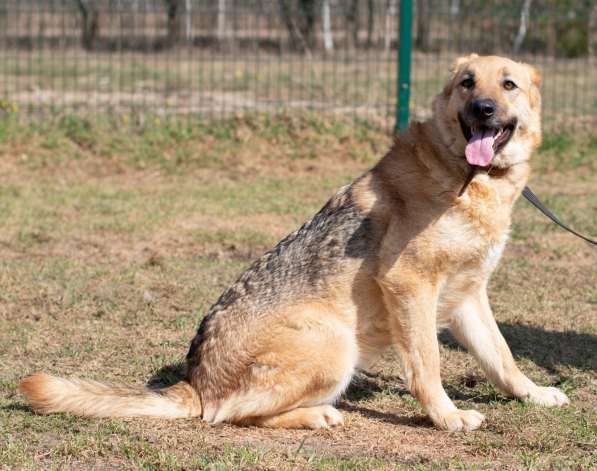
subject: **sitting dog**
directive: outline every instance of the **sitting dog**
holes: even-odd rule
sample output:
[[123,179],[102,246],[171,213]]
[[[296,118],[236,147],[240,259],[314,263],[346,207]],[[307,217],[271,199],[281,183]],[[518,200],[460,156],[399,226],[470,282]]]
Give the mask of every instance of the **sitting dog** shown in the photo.
[[568,397],[556,388],[537,386],[518,369],[494,319],[487,296],[488,279],[498,262],[507,241],[513,205],[529,178],[529,158],[540,142],[540,76],[533,67],[504,58],[472,55],[456,60],[449,82],[433,102],[433,118],[413,125],[397,137],[391,150],[375,167],[342,189],[310,220],[251,265],[229,289],[224,292],[203,319],[187,355],[187,378],[172,386],[156,390],[53,377],[42,373],[24,378],[19,388],[40,413],[64,412],[92,416],[200,417],[210,423],[227,422],[268,427],[319,428],[342,424],[342,414],[332,405],[348,386],[356,368],[364,368],[384,349],[393,345],[399,353],[407,386],[437,427],[452,431],[478,428],[485,417],[477,411],[457,409],[442,387],[437,330],[446,327],[473,354],[491,382],[505,394],[549,407],[568,403]]

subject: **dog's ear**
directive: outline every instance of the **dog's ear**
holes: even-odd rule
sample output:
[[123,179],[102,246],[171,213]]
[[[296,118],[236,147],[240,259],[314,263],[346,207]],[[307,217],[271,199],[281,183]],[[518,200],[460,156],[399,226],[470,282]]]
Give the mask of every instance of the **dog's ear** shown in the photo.
[[537,68],[533,66],[527,64],[523,64],[529,73],[531,81],[532,84],[538,88],[540,88],[542,80],[541,75]]
[[459,71],[463,65],[479,57],[477,53],[473,53],[467,56],[462,56],[456,59],[452,64],[449,70],[451,74],[450,77],[443,90],[443,93],[446,97],[450,95],[452,90],[454,87],[454,80]]
[[527,64],[523,64],[529,74],[531,82],[531,85],[529,93],[530,105],[534,108],[539,104],[541,99],[540,97],[541,75],[537,68],[533,66]]
[[452,72],[452,74],[456,74],[462,65],[471,61],[478,58],[478,54],[474,53],[469,54],[471,55],[466,56],[462,56],[458,58],[455,60],[450,68],[450,72]]

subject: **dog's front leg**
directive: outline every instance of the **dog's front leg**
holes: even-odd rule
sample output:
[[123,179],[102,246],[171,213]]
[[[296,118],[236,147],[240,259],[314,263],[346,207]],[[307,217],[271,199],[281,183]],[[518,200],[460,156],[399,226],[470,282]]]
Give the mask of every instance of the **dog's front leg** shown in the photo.
[[449,398],[442,385],[440,375],[440,361],[436,327],[437,289],[428,280],[410,280],[407,287],[403,282],[399,286],[388,282],[380,282],[383,293],[384,301],[389,313],[390,327],[394,341],[402,360],[406,381],[411,392],[421,403],[425,411],[438,427],[449,431],[472,430],[478,428],[484,419],[483,415],[474,410],[459,410]]
[[478,291],[468,298],[451,314],[450,329],[458,341],[462,344],[474,355],[491,382],[500,390],[508,395],[546,406],[561,406],[569,403],[567,396],[555,387],[539,387],[519,370],[509,348],[498,327],[491,310],[485,287],[481,287]]

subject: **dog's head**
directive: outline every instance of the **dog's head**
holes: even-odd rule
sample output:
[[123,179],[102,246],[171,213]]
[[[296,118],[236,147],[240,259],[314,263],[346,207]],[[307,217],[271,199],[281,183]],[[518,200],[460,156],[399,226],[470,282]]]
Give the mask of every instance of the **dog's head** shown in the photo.
[[505,168],[528,159],[533,149],[539,145],[541,138],[540,116],[541,102],[539,90],[541,80],[538,71],[531,66],[505,58],[494,56],[480,56],[474,54],[457,59],[452,70],[453,75],[441,94],[436,97],[433,106],[435,122],[442,141],[454,156],[464,158],[469,164],[484,167],[491,166]]

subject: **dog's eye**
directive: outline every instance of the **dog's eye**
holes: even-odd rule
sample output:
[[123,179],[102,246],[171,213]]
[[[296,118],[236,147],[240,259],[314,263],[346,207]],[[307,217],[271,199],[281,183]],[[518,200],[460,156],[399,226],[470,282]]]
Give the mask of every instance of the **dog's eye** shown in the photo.
[[473,88],[475,83],[473,79],[469,77],[462,80],[460,84],[463,88],[468,89],[469,89]]
[[504,89],[508,90],[512,90],[518,87],[516,85],[512,80],[508,80],[508,79],[504,81],[503,84]]

